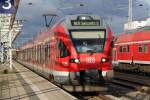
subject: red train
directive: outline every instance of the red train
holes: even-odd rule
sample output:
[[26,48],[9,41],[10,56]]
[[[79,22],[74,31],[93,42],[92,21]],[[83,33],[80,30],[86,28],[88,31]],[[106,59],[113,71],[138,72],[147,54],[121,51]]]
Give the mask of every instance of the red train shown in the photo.
[[112,33],[109,27],[103,25],[103,20],[98,16],[85,14],[81,15],[69,15],[64,18],[58,22],[51,28],[46,32],[41,33],[35,40],[27,44],[20,48],[18,52],[18,60],[19,62],[24,64],[30,66],[30,69],[37,71],[48,78],[49,79],[55,81],[56,83],[63,84],[70,84],[74,85],[77,84],[81,84],[90,82],[94,83],[99,84],[112,78],[113,77],[112,62],[111,48],[112,42]]
[[150,26],[146,26],[146,27],[141,28],[128,32],[122,34],[116,37],[115,46],[114,50],[113,48],[113,54],[114,56],[113,61],[114,59],[114,64],[119,64],[118,68],[117,66],[115,67],[116,69],[132,71],[148,73],[150,73]]

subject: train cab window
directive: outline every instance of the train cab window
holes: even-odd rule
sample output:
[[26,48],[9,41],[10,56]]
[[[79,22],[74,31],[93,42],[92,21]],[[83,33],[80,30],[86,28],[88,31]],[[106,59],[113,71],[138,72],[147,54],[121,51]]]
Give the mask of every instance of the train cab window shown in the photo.
[[69,51],[67,50],[66,46],[63,41],[59,40],[61,41],[58,41],[57,46],[57,57],[63,58],[64,57],[65,57],[69,55]]
[[146,44],[144,44],[144,52],[147,53],[148,51],[148,45]]
[[106,39],[106,30],[70,30],[70,33],[71,39],[75,48],[78,53],[91,53],[104,52],[104,47]]
[[142,49],[142,45],[139,45],[138,47],[138,51],[140,52],[144,51]]

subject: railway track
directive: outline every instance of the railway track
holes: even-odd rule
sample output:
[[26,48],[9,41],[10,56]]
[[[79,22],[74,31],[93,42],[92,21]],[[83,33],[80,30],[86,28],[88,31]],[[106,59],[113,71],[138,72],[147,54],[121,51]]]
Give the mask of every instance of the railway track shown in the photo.
[[112,83],[109,83],[108,86],[108,90],[106,91],[101,92],[97,93],[91,95],[90,93],[85,95],[86,94],[80,94],[80,96],[76,96],[81,100],[150,100],[150,81],[149,77],[147,77],[135,75],[128,74],[116,72],[115,74],[115,78],[112,81]]
[[132,91],[126,94],[125,97],[131,98],[129,100],[131,99],[132,100],[132,99],[137,100],[137,99],[140,100],[150,100],[150,78],[145,76],[136,75],[124,73],[115,72],[115,77],[113,81],[111,82],[114,84],[115,84],[129,88],[135,91]]
[[113,79],[118,80],[120,80],[128,82],[139,85],[142,86],[140,85],[150,87],[150,77],[143,76],[131,74],[125,73],[115,72],[115,78]]
[[123,73],[115,72],[115,77],[112,81],[112,83],[107,84],[108,88],[106,91],[97,92],[93,93],[89,92],[90,93],[84,93],[72,94],[71,92],[71,95],[73,95],[78,98],[80,99],[78,100],[125,100],[123,99],[128,100],[137,100],[137,98],[142,98],[141,100],[144,100],[143,98],[147,98],[145,100],[149,100],[150,100],[150,88],[149,90],[150,85],[150,81],[149,77],[146,77],[134,75]]
[[133,89],[122,86],[117,84],[111,83],[109,83],[108,86],[108,90],[107,91],[103,91],[94,93],[81,93],[74,95],[76,97],[80,99],[81,100],[121,100],[119,99],[125,96],[125,95],[131,91],[133,91]]

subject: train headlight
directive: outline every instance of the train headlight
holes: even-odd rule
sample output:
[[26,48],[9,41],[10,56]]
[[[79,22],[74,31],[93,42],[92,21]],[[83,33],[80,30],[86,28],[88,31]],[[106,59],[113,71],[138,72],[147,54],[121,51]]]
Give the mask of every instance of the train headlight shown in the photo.
[[92,20],[94,19],[90,16],[84,15],[80,15],[82,16],[78,16],[77,19],[78,20]]
[[87,17],[83,16],[82,15],[81,20],[86,20],[86,18]]
[[101,61],[103,63],[107,61],[107,58],[102,58]]
[[74,59],[70,59],[70,62],[79,64],[80,62],[81,61],[77,58],[72,58]]
[[75,63],[79,63],[80,62],[79,59],[75,59],[74,61]]

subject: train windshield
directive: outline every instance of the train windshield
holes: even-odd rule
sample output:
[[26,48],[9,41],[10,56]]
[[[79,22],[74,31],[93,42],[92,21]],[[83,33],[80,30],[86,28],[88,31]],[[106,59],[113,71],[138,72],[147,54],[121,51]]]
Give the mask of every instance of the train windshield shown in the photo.
[[105,40],[106,32],[105,30],[81,30],[83,31],[79,30],[81,31],[72,31],[70,32],[72,40],[73,43],[78,53],[90,53],[103,52]]

